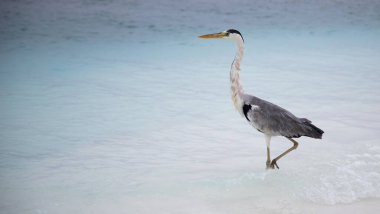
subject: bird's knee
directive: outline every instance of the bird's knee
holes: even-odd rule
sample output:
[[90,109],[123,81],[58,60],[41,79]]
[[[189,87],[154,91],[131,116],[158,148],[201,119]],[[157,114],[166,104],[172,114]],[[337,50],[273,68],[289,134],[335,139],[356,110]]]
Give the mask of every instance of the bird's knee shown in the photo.
[[296,149],[298,148],[298,144],[299,143],[295,142],[293,148]]

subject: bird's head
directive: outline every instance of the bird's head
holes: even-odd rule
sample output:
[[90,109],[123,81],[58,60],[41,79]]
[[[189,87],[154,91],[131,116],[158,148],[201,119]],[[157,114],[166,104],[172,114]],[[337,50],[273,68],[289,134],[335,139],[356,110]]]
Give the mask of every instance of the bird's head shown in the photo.
[[214,38],[232,39],[233,40],[244,40],[240,32],[234,29],[230,29],[219,33],[208,34],[199,36],[199,38],[209,39]]

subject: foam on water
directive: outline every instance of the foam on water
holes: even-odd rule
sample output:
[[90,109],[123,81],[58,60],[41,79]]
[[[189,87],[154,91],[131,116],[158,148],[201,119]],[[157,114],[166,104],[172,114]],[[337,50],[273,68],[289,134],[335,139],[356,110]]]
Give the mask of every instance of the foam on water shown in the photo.
[[380,187],[379,183],[380,175],[380,155],[379,157],[380,147],[376,146],[369,146],[368,150],[366,149],[361,153],[357,153],[346,155],[341,160],[322,166],[326,171],[321,175],[315,183],[307,185],[304,190],[305,197],[313,202],[329,204],[344,203],[348,203],[367,198],[373,198],[380,197]]

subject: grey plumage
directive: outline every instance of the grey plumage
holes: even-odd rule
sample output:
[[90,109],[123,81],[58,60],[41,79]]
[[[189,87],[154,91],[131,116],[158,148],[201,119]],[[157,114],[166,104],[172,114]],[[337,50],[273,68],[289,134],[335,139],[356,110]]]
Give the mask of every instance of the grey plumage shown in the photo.
[[[305,118],[299,118],[295,116],[287,110],[267,101],[261,99],[251,95],[245,94],[240,83],[240,66],[244,53],[244,40],[240,32],[231,28],[230,30],[214,34],[201,35],[200,38],[224,38],[234,40],[237,47],[237,52],[231,66],[230,76],[231,88],[231,98],[236,109],[252,126],[265,135],[267,147],[267,161],[266,163],[267,169],[279,168],[277,164],[278,160],[290,152],[298,147],[298,142],[293,139],[303,136],[314,138],[321,139],[324,132],[313,124],[311,121]],[[272,136],[284,136],[294,144],[293,146],[272,160],[270,157],[270,142]]]
[[323,131],[312,124],[311,121],[305,118],[299,118],[295,116],[290,112],[283,108],[270,102],[261,99],[254,96],[244,94],[243,99],[244,105],[248,105],[252,106],[246,113],[246,117],[251,125],[261,132],[268,135],[273,136],[284,136],[290,138],[298,138],[302,136],[306,136],[319,139],[322,137]]

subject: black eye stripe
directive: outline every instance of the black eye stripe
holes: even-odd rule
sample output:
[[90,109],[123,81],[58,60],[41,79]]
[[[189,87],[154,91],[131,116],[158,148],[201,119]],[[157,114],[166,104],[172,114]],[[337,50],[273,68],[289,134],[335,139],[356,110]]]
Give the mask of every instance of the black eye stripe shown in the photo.
[[235,33],[240,35],[242,34],[238,31],[234,29],[230,29],[226,31],[229,33]]
[[239,34],[243,40],[244,42],[244,39],[240,32],[234,29],[230,29],[226,31],[228,34],[229,35],[231,33]]

